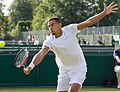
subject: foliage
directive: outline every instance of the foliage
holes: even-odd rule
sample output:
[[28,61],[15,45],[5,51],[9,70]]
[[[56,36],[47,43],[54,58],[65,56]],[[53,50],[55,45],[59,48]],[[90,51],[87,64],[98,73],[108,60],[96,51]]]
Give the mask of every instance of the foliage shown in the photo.
[[20,21],[32,20],[33,16],[32,14],[32,10],[29,0],[14,0],[9,9],[9,13],[10,11],[8,19],[9,20],[9,24],[11,28],[11,29],[16,27],[17,23]]
[[33,20],[32,24],[33,30],[44,30],[46,28],[47,30],[47,27],[44,27],[48,25],[46,25],[46,21],[49,17],[58,16],[60,17],[62,22],[63,26],[67,25],[71,23],[77,23],[81,22],[89,17],[95,13],[96,9],[96,4],[95,0],[88,0],[90,1],[86,0],[45,0],[41,3],[40,4],[36,9],[35,8],[36,13],[33,18]]
[[5,17],[3,16],[2,20],[0,20],[1,21],[0,30],[0,38],[3,39],[11,39],[11,37],[8,33],[9,30],[8,29],[9,26],[8,25],[7,17]]
[[0,0],[0,20],[2,15],[3,17],[3,11],[2,13],[3,6]]
[[37,13],[33,11],[36,9],[37,6],[38,8],[39,4],[43,1],[41,0],[29,0],[30,2],[31,7],[32,9],[32,13],[34,13],[32,14]]
[[[9,9],[10,13],[8,19],[10,27],[10,29],[14,29],[18,23],[20,21],[24,21],[28,20],[32,21],[32,25],[31,28],[33,31],[46,30],[48,29],[47,25],[47,21],[49,17],[58,16],[59,16],[63,25],[64,26],[65,26],[72,23],[79,23],[87,19],[92,16],[101,12],[102,10],[103,12],[104,7],[103,3],[105,2],[107,6],[108,5],[113,1],[109,0],[14,0],[14,1],[10,7]],[[119,13],[115,14],[111,14],[106,16],[108,17],[104,17],[101,21],[96,24],[92,25],[95,26],[119,26],[120,24],[120,18]],[[120,3],[120,1],[118,0],[113,0],[117,3]],[[119,7],[120,9],[120,4]]]
[[85,20],[94,14],[96,10],[96,4],[95,0],[63,0],[62,2],[63,4],[60,10],[59,11],[59,16],[60,16],[63,23],[63,27],[65,25],[67,25],[71,23],[79,23]]
[[14,29],[10,30],[12,31],[8,33],[12,36],[12,38],[16,38],[16,40],[19,36],[20,31],[19,30],[18,23],[17,25]]
[[19,39],[19,33],[22,31],[30,31],[28,30],[27,30],[27,26],[30,30],[31,21],[28,20],[24,21],[19,21],[14,29],[10,30],[12,31],[8,33],[14,38]]
[[37,13],[33,16],[32,26],[34,31],[35,30],[42,30],[42,26],[45,20],[50,16],[51,16],[52,12],[49,11],[51,7],[50,6],[49,2],[47,0],[43,0],[45,1],[41,3],[41,4],[33,11]]
[[8,31],[8,24],[7,17],[5,17],[3,12],[2,11],[4,6],[3,5],[0,0],[0,39],[9,39],[10,37],[7,31]]
[[[99,26],[119,26],[120,24],[120,14],[119,16],[120,8],[120,1],[118,0],[114,0],[115,4],[118,4],[118,8],[119,8],[118,12],[116,14],[112,14],[108,15],[102,19],[99,23]],[[100,11],[104,10],[104,6],[103,3],[106,3],[107,6],[111,3],[113,2],[110,0],[97,0],[98,7],[97,8],[97,13],[102,12]]]
[[[25,21],[19,21],[18,24],[18,30],[21,31],[29,31],[31,23],[31,21],[27,20]],[[28,26],[28,30],[27,28]]]

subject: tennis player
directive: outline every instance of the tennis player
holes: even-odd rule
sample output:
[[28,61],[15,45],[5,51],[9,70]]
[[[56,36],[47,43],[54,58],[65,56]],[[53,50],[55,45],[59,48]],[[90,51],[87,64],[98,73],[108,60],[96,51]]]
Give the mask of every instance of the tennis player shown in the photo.
[[87,20],[78,24],[71,24],[62,28],[61,29],[62,25],[59,18],[57,17],[51,17],[48,21],[48,26],[51,33],[51,34],[48,39],[45,40],[43,44],[42,49],[34,56],[32,61],[28,67],[27,66],[28,70],[27,72],[24,68],[24,72],[26,75],[29,74],[32,69],[42,61],[43,57],[47,54],[49,50],[51,50],[55,53],[56,57],[56,64],[57,64],[59,68],[58,83],[57,88],[57,92],[78,92],[78,91],[82,86],[83,83],[86,78],[86,74],[87,70],[86,63],[83,53],[78,43],[76,36],[78,30],[81,30],[85,28],[94,24],[100,20],[105,16],[111,13],[116,13],[116,9],[117,10],[119,9],[115,7],[118,5],[113,3],[115,2],[113,2],[107,7],[105,3],[104,4],[104,11],[92,17],[91,17]]

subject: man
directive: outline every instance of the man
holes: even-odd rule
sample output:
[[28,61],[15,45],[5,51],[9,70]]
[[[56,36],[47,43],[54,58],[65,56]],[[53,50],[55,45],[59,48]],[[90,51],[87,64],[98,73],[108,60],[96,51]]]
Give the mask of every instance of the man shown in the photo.
[[82,44],[85,45],[86,45],[86,42],[83,38],[82,40]]
[[105,45],[102,41],[98,40],[98,44],[101,46],[104,46]]
[[112,47],[115,47],[115,41],[112,35],[112,38],[111,43]]
[[114,61],[115,65],[114,70],[116,73],[117,78],[118,82],[118,84],[117,88],[120,88],[120,48],[119,48],[115,50],[114,53]]
[[39,42],[33,35],[32,37],[32,43],[33,41],[34,45],[38,45],[39,43]]
[[114,8],[118,5],[113,3],[115,2],[112,2],[107,8],[105,3],[104,6],[104,11],[103,11],[97,15],[94,16],[85,21],[78,24],[73,24],[66,26],[62,28],[61,27],[62,25],[58,17],[53,17],[48,20],[48,26],[51,33],[50,37],[46,40],[44,42],[41,50],[34,56],[32,61],[28,67],[26,68],[28,69],[24,69],[24,72],[26,75],[29,74],[32,69],[42,61],[43,57],[47,54],[49,50],[51,50],[55,53],[56,57],[56,62],[59,68],[58,82],[57,91],[58,92],[79,92],[77,91],[81,88],[84,81],[86,77],[87,68],[86,65],[85,59],[82,51],[79,45],[76,37],[77,31],[77,30],[81,30],[85,28],[94,24],[100,20],[105,16],[111,13],[116,13],[115,9],[116,10],[118,10],[118,8]]
[[[120,47],[118,49],[114,50],[113,57],[114,55],[114,63],[115,65],[114,70],[116,73],[116,75],[118,83],[117,88],[120,88]],[[119,46],[120,46],[120,42],[119,41]]]

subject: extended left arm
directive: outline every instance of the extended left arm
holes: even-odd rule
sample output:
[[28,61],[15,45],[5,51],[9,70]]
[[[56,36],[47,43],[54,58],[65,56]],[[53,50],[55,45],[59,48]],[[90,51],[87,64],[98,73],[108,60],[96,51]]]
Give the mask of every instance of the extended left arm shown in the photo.
[[[105,3],[104,4],[104,11],[103,11],[100,13],[92,17],[91,17],[85,21],[82,22],[77,25],[78,30],[82,30],[82,29],[92,25],[96,23],[100,20],[105,16],[111,13],[116,13],[116,10],[118,10],[118,8],[114,8],[118,5],[113,3],[115,2],[113,2],[107,7]],[[114,5],[113,6],[113,4],[114,4]]]

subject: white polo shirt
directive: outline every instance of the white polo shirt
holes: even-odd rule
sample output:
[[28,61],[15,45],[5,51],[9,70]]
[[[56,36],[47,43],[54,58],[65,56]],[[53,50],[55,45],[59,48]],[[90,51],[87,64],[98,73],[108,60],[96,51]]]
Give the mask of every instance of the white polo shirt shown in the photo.
[[43,46],[47,46],[55,53],[56,59],[56,64],[57,64],[59,68],[74,69],[78,68],[84,71],[87,71],[86,62],[82,51],[79,44],[78,45],[78,41],[76,37],[77,31],[77,24],[73,24],[66,26],[62,28],[62,32],[63,32],[62,36],[61,36],[57,38],[56,39],[54,35],[50,35],[49,38],[44,41]]

